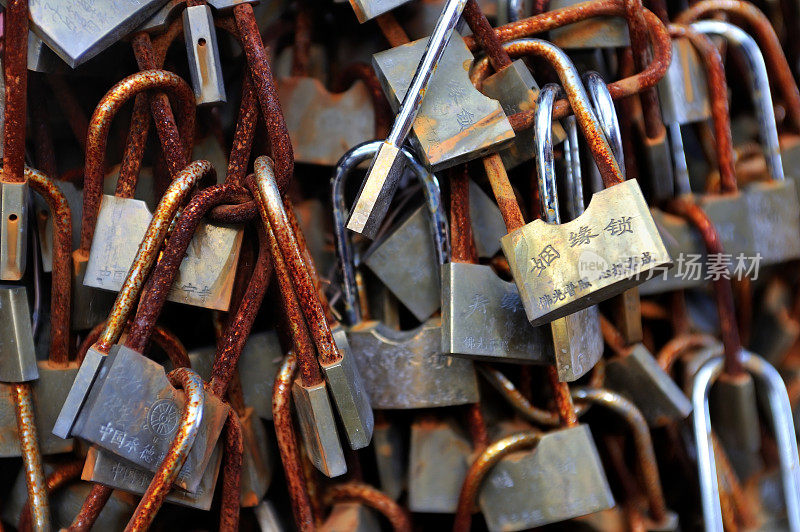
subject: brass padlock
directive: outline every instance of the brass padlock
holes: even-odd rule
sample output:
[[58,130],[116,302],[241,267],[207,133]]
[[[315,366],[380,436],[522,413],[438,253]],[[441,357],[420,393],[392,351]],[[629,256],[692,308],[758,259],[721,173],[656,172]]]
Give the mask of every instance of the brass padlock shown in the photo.
[[[347,335],[373,407],[377,409],[404,409],[456,405],[476,402],[478,398],[477,381],[471,361],[445,356],[441,350],[441,321],[437,318],[431,318],[413,330],[397,331],[377,321],[362,321],[351,244],[344,227],[346,209],[343,196],[345,179],[349,172],[378,149],[380,143],[374,142],[355,147],[341,159],[332,182],[334,213],[334,227],[338,259],[341,264],[345,305],[352,326]],[[422,166],[414,163],[411,154],[405,154],[415,172],[425,184],[427,212],[431,226],[437,265],[444,263],[449,255],[446,220],[441,212],[438,184]]]

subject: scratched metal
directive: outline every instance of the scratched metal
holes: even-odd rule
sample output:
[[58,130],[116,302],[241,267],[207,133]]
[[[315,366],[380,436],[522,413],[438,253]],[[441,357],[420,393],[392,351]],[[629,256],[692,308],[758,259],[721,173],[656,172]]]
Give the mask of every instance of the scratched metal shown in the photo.
[[431,316],[441,306],[439,267],[431,236],[429,214],[425,206],[420,206],[409,214],[394,228],[383,237],[375,241],[362,257],[362,261],[419,321],[423,321]]
[[182,14],[185,44],[188,60],[190,76],[194,90],[197,105],[217,105],[226,103],[226,95],[215,27],[211,8],[203,1],[200,5],[187,5]]
[[478,402],[479,396],[476,375],[471,361],[442,354],[441,346],[441,323],[439,318],[433,318],[414,329],[406,331],[395,330],[375,321],[362,322],[349,330],[349,342],[373,408],[380,409],[405,409],[449,406]]
[[761,255],[761,265],[776,264],[800,258],[800,206],[796,189],[798,184],[793,180],[787,180],[749,183],[742,191],[746,199],[749,221],[748,227],[751,232],[754,245],[753,256],[757,253]]
[[479,505],[491,532],[528,529],[601,511],[613,507],[615,503],[590,431],[586,424],[542,434],[534,450],[514,452],[503,457],[486,475],[478,496]]
[[359,22],[363,23],[408,2],[410,0],[350,0],[350,4]]
[[297,162],[330,166],[334,166],[344,152],[359,144],[375,137],[375,113],[367,87],[362,81],[356,81],[345,92],[331,93],[316,78],[295,76],[277,79],[279,96]]
[[[630,41],[627,24],[624,18],[609,16],[596,16],[589,19],[551,30],[549,40],[560,48],[571,49],[618,48],[626,48],[630,46]],[[550,0],[548,11],[553,11],[573,6],[579,4],[582,0]]]
[[529,323],[515,285],[511,282],[502,281],[490,266],[455,262],[444,265],[442,276],[442,352],[479,360],[499,362],[553,364],[553,346],[546,327],[533,327]]
[[19,281],[24,276],[27,260],[27,243],[29,239],[27,235],[28,205],[29,188],[27,183],[0,182],[0,236],[0,280]]
[[[499,149],[514,138],[514,134],[499,102],[483,95],[474,88],[469,78],[468,71],[474,58],[457,32],[453,33],[439,64],[436,75],[432,78],[413,126],[413,139],[424,164],[435,171],[477,158]],[[373,65],[391,105],[396,113],[405,95],[409,84],[427,44],[427,39],[422,39],[373,55]]]
[[572,382],[583,376],[595,366],[602,356],[603,352],[603,342],[599,320],[599,311],[595,305],[552,321],[550,325],[553,342],[554,359],[559,381],[564,382]]
[[32,30],[72,68],[84,63],[129,33],[146,20],[165,4],[168,0],[115,0],[108,2],[72,2],[68,0],[29,0],[29,7]]
[[408,489],[408,505],[410,510],[414,512],[445,513],[454,513],[458,503],[459,493],[469,465],[472,448],[468,438],[462,429],[451,419],[441,421],[434,419],[423,418],[412,423],[409,454]]
[[668,267],[672,264],[637,182],[629,180],[595,193],[585,212],[577,218],[563,224],[550,224],[538,219],[502,238],[501,243],[529,319],[533,325],[539,325],[600,302],[644,282],[651,271]]
[[[94,482],[140,496],[144,494],[154,477],[153,473],[123,460],[113,454],[95,446],[91,446],[88,451],[81,477],[84,481]],[[220,468],[222,456],[219,445],[217,446],[197,490],[193,493],[174,486],[166,497],[166,502],[186,507],[204,510],[210,509]]]
[[[282,361],[284,354],[275,331],[268,331],[249,335],[241,353],[238,365],[240,369],[239,374],[244,402],[247,406],[252,407],[257,415],[262,419],[272,420],[272,389],[274,378]],[[210,380],[213,362],[216,351],[216,347],[206,347],[192,350],[189,355],[193,369],[206,381]]]
[[501,212],[496,202],[487,195],[474,181],[470,180],[469,188],[470,206],[470,215],[474,244],[479,257],[484,258],[492,258],[500,249],[500,238],[507,233]]
[[[539,87],[524,62],[519,58],[509,66],[483,80],[481,89],[484,94],[498,101],[502,106],[504,112],[508,116],[524,111],[534,110],[539,92]],[[529,128],[518,132],[512,144],[507,148],[499,152],[506,169],[511,169],[524,162],[532,159],[535,153],[533,137],[535,128]],[[559,121],[554,121],[552,132],[554,145],[563,141],[567,136]]]
[[342,448],[338,438],[336,424],[327,390],[324,381],[314,385],[304,386],[297,378],[292,387],[292,395],[295,405],[301,433],[308,457],[317,469],[330,478],[345,474],[347,469]]
[[652,355],[643,344],[636,344],[630,353],[621,357],[616,357],[607,363],[605,385],[608,389],[616,391],[631,399],[641,412],[651,427],[662,426],[670,422],[686,419],[691,412],[691,404],[689,400],[666,372],[658,364]]
[[[174,435],[178,428],[185,398],[184,393],[171,386],[162,366],[123,346],[115,345],[108,356],[73,429],[73,434],[89,441],[140,467],[155,472],[169,448]],[[183,489],[195,492],[199,485],[225,421],[229,407],[212,395],[206,394],[201,423],[196,439],[175,483]]]
[[378,532],[382,530],[381,525],[375,512],[365,505],[354,502],[343,502],[334,504],[330,514],[320,526],[318,530],[322,532]]
[[672,55],[673,59],[663,79],[658,83],[658,89],[664,123],[672,123],[687,124],[709,120],[711,116],[711,103],[709,98],[706,71],[695,48],[687,38],[677,38],[672,40]]
[[[223,311],[228,310],[243,233],[242,229],[235,226],[201,222],[193,237],[174,283],[167,297],[171,301]],[[84,280],[85,285],[106,290],[117,291],[121,288],[152,218],[151,213],[143,201],[104,195],[93,240]],[[126,220],[125,225],[117,222],[122,219]]]
[[[52,272],[53,224],[53,218],[46,201],[38,193],[33,196],[41,256],[43,271]],[[82,194],[72,182],[56,180],[54,178],[53,183],[65,197],[70,208],[72,227],[72,242],[71,249],[75,249],[79,246],[80,238],[80,225],[82,213]]]
[[28,301],[26,286],[0,285],[0,311],[4,317],[0,326],[0,382],[7,383],[15,383],[33,381],[39,377],[38,373]]

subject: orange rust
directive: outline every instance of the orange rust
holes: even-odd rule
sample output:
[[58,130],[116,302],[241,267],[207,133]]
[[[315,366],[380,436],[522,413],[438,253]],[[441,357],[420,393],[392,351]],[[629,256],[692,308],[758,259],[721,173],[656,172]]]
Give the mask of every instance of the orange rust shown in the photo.
[[133,263],[119,292],[107,321],[106,326],[96,345],[101,352],[106,352],[119,338],[129,314],[156,259],[160,248],[164,241],[171,222],[179,206],[198,180],[214,169],[208,161],[196,161],[189,164],[172,182],[159,203],[138,250]]
[[232,144],[225,181],[239,184],[245,177],[252,148],[258,115],[257,103],[252,81],[248,73],[243,78],[241,102]]
[[[77,460],[65,463],[56,467],[52,473],[45,478],[45,487],[48,494],[51,494],[67,484],[79,478],[84,465],[84,460]],[[18,524],[18,530],[23,531],[31,530],[31,518],[29,501],[27,499],[21,511]]]
[[186,401],[179,424],[169,448],[158,469],[129,522],[126,528],[126,532],[147,530],[155,517],[186,459],[193,443],[199,427],[203,404],[204,391],[202,381],[197,375],[187,368],[178,368],[168,373],[168,378],[173,385],[182,387],[185,393]]
[[464,164],[450,170],[450,219],[451,261],[477,264],[478,261],[473,236],[469,208],[469,187],[468,166]]
[[51,296],[50,339],[49,361],[56,365],[67,365],[69,358],[72,278],[71,277],[72,264],[71,260],[72,230],[71,210],[64,195],[51,179],[42,173],[30,168],[25,168],[25,175],[31,188],[41,195],[47,203],[52,215],[54,233],[53,238],[52,263]]
[[34,411],[33,393],[31,383],[25,383],[10,383],[11,394],[15,409],[17,427],[28,496],[28,500],[31,501],[33,526],[37,530],[47,530],[50,524],[49,507],[42,461],[38,442]]
[[376,17],[376,21],[384,37],[392,48],[411,42],[405,31],[399,23],[392,12],[386,12]]
[[493,154],[483,158],[483,163],[488,179],[502,215],[508,232],[512,232],[524,226],[525,222],[521,211],[517,202],[516,196],[509,180],[501,158],[498,154]]
[[313,531],[315,527],[314,518],[305,478],[303,474],[300,455],[292,421],[291,406],[291,390],[296,368],[296,358],[291,351],[286,356],[277,374],[273,385],[272,406],[273,417],[278,447],[286,478],[291,503],[297,528],[302,531]]
[[703,334],[683,334],[672,339],[665,344],[657,354],[656,359],[661,367],[665,372],[670,373],[674,362],[692,350],[708,347],[714,344],[716,341],[712,336]]
[[326,497],[331,503],[347,501],[357,502],[374,509],[381,513],[389,522],[395,532],[411,532],[412,528],[410,517],[405,509],[385,494],[373,487],[360,482],[350,482],[331,486],[326,493]]
[[735,157],[731,133],[730,115],[727,86],[723,61],[718,49],[708,36],[696,32],[689,26],[673,25],[669,26],[670,35],[674,37],[687,37],[700,56],[706,72],[711,108],[718,168],[720,173],[720,187],[722,193],[735,193],[738,189],[734,163]]
[[467,423],[470,433],[473,449],[478,452],[482,452],[489,444],[489,438],[485,421],[480,403],[473,403],[466,406],[467,412]]
[[311,38],[312,24],[311,13],[307,4],[303,2],[298,2],[298,8],[295,20],[294,35],[294,40],[291,70],[291,76],[307,76],[308,73],[311,49]]
[[220,520],[219,531],[234,532],[239,530],[240,500],[240,485],[242,465],[243,447],[242,427],[237,414],[232,408],[229,412],[225,428],[226,436],[224,452],[223,475],[222,494],[220,512]]
[[194,129],[194,95],[192,89],[178,76],[170,72],[161,70],[148,70],[131,75],[113,86],[101,100],[91,118],[87,140],[86,163],[84,174],[84,199],[79,252],[88,254],[93,237],[100,205],[105,167],[105,150],[112,119],[122,105],[131,97],[145,90],[160,89],[170,91],[187,111],[181,114],[186,120],[186,128],[192,132],[187,138],[192,138]]
[[489,472],[504,456],[519,450],[528,449],[537,445],[540,435],[534,432],[523,432],[502,439],[487,447],[474,461],[469,467],[461,489],[452,532],[468,532],[471,528],[472,513],[478,491],[483,480]]
[[[630,38],[632,54],[636,70],[642,71],[646,69],[651,60],[648,39],[648,26],[644,16],[644,9],[642,5],[642,0],[625,0],[626,19]],[[657,89],[652,87],[642,91],[639,95],[642,107],[646,135],[648,139],[655,140],[665,139],[666,131],[662,119]]]
[[138,93],[135,98],[132,117],[121,164],[119,170],[119,175],[115,191],[115,196],[133,199],[142,162],[151,121],[149,109],[150,97],[148,93]]
[[105,505],[113,492],[112,488],[99,484],[94,484],[91,490],[87,496],[79,512],[76,516],[68,529],[71,532],[87,532],[91,530]]
[[[732,289],[730,279],[721,277],[713,282],[714,291],[719,317],[721,334],[724,347],[725,361],[724,370],[725,374],[734,376],[739,375],[744,371],[739,356],[741,345],[738,329]],[[688,200],[677,199],[669,202],[669,209],[674,213],[684,218],[698,230],[705,245],[708,254],[723,254],[724,250],[718,233],[713,223],[701,207]]]
[[796,131],[800,131],[800,92],[775,30],[767,17],[755,6],[749,2],[734,0],[706,0],[697,2],[678,16],[675,23],[688,24],[702,18],[721,12],[727,13],[739,17],[748,23],[757,41],[767,63],[769,73],[775,78],[775,82],[784,97],[788,112],[795,127]]
[[186,349],[181,341],[171,332],[165,328],[160,326],[156,326],[153,332],[153,340],[167,355],[174,368],[187,367],[191,367],[191,363]]
[[481,10],[476,0],[468,0],[464,8],[462,16],[469,26],[472,31],[475,41],[486,51],[487,56],[495,71],[499,71],[511,65],[511,60],[508,54],[503,48],[501,43],[489,22]]
[[611,321],[607,319],[604,315],[600,314],[600,324],[602,335],[606,344],[618,356],[624,356],[629,354],[630,350],[625,339],[619,329],[617,329]]
[[5,120],[3,144],[3,165],[0,179],[6,183],[24,183],[25,143],[26,139],[27,65],[28,21],[28,0],[9,0],[6,6],[5,13],[3,51],[5,82],[5,105],[4,114]]

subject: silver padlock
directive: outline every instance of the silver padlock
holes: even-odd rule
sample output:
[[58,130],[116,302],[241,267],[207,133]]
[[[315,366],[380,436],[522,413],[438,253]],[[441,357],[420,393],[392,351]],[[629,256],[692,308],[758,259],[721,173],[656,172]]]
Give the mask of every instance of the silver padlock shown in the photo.
[[[363,23],[390,11],[401,5],[405,4],[409,0],[350,0],[350,4],[359,22]],[[340,2],[345,0],[336,0]]]
[[[447,356],[441,353],[441,324],[439,319],[432,318],[411,331],[396,331],[378,322],[361,320],[351,244],[344,229],[346,208],[343,195],[345,178],[354,167],[374,154],[380,143],[372,142],[357,147],[345,154],[338,165],[332,183],[334,210],[334,227],[338,259],[342,269],[344,292],[348,317],[352,322],[347,336],[374,409],[405,409],[465,404],[478,401],[478,393],[476,376],[471,362]],[[434,240],[437,266],[446,262],[449,252],[446,220],[441,212],[438,185],[422,166],[414,163],[410,154],[405,154],[415,172],[425,182],[426,203]]]
[[184,37],[188,59],[190,75],[198,105],[218,105],[226,102],[226,95],[213,16],[210,8],[205,2],[187,6],[183,12]]

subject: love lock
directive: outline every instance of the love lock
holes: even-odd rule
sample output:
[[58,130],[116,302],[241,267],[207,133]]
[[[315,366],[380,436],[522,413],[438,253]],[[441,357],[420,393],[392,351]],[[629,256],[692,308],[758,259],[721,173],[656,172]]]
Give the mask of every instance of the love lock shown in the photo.
[[[362,321],[355,278],[352,247],[344,229],[345,211],[343,192],[345,178],[353,168],[373,154],[379,147],[377,141],[356,147],[342,157],[332,181],[334,212],[334,227],[338,259],[341,263],[345,300],[351,322],[348,338],[373,407],[377,409],[401,409],[446,406],[471,403],[478,400],[477,382],[471,362],[443,355],[441,347],[441,321],[433,317],[413,330],[397,331],[375,321]],[[432,231],[419,235],[421,239],[432,233],[437,261],[436,270],[446,261],[449,254],[445,220],[441,212],[438,184],[421,165],[415,164],[411,154],[405,154],[416,174],[424,183],[423,189],[426,195],[426,208]]]

